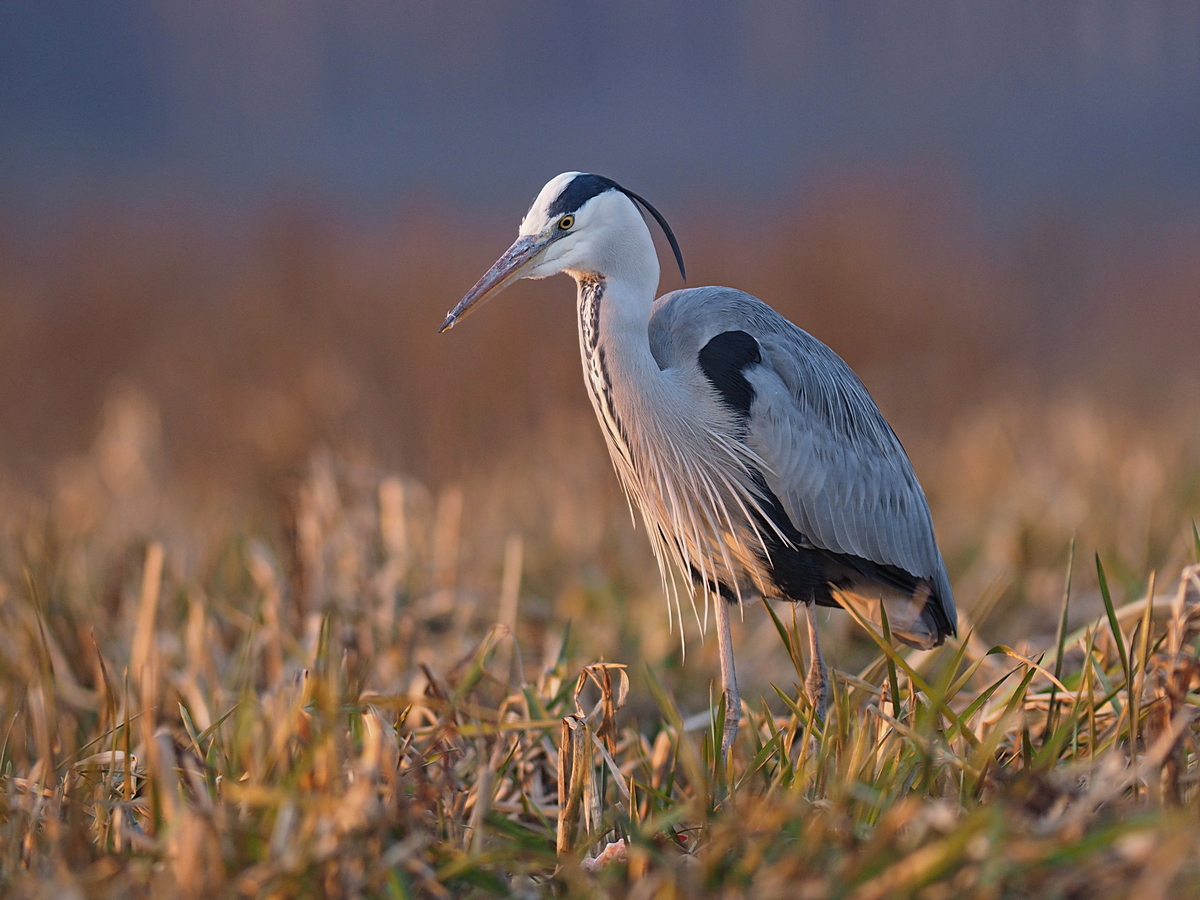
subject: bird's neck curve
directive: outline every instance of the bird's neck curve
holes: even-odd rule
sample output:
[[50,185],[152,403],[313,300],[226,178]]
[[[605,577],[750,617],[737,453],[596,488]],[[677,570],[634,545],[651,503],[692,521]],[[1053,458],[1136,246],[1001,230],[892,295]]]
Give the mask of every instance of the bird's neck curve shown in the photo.
[[580,316],[590,315],[597,316],[597,324],[612,337],[625,341],[637,339],[648,347],[648,326],[658,286],[660,271],[656,253],[648,231],[639,219],[640,230],[625,234],[622,240],[587,270],[577,269],[567,271],[576,281]]
[[653,305],[654,283],[630,284],[626,279],[582,273],[575,277],[578,285],[578,331],[584,378],[595,411],[608,439],[609,449],[620,471],[622,458],[632,466],[631,439],[636,437],[628,426],[638,423],[637,407],[657,403],[662,385],[661,371],[650,347],[649,323]]
[[621,196],[605,209],[607,218],[601,231],[589,240],[577,257],[577,263],[564,269],[577,281],[582,314],[585,295],[597,284],[602,285],[603,305],[603,319],[614,328],[646,332],[658,286],[660,271],[657,253],[648,227],[631,200]]
[[659,371],[649,343],[649,323],[653,307],[658,275],[653,278],[630,279],[627,274],[611,275],[572,273],[576,280],[580,345],[585,371],[597,365],[606,366],[613,373],[621,373],[622,379],[634,378],[636,373],[642,373],[643,378],[653,377]]
[[576,281],[580,315],[599,315],[603,326],[606,330],[619,332],[624,335],[646,335],[655,297],[656,281],[631,282],[624,278],[592,273],[571,273]]

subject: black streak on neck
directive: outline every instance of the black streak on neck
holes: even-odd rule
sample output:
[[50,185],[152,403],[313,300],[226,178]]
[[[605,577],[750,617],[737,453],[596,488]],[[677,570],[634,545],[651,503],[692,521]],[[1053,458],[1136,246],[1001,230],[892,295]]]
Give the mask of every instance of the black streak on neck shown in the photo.
[[579,298],[580,304],[579,313],[583,327],[585,354],[590,359],[595,353],[600,339],[600,325],[601,303],[605,288],[604,280],[596,276],[587,276],[579,280]]
[[601,416],[601,427],[615,430],[622,446],[629,447],[629,436],[619,415],[614,401],[612,380],[604,349],[599,346],[601,326],[601,305],[605,290],[605,280],[598,276],[585,276],[579,280],[579,310],[584,360],[584,375],[590,391],[603,407],[607,417]]

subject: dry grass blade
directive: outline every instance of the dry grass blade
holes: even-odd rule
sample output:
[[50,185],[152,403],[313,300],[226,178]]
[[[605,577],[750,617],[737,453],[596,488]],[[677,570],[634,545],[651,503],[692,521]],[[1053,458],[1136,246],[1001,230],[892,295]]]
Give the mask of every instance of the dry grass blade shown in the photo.
[[160,542],[152,542],[146,549],[140,597],[137,609],[136,627],[130,653],[130,672],[136,684],[141,685],[147,673],[154,637],[154,632],[162,581],[164,557],[164,549]]
[[564,855],[573,852],[578,842],[578,833],[581,817],[585,828],[584,844],[590,840],[594,818],[592,805],[596,802],[594,772],[591,765],[592,749],[591,731],[585,716],[570,715],[563,718],[559,754],[558,782],[559,786],[559,815],[556,843],[557,854]]

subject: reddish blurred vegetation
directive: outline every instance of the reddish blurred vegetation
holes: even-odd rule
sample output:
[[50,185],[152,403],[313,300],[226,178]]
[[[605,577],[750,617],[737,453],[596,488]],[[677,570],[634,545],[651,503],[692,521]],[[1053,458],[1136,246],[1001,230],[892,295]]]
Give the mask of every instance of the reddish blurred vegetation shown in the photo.
[[[571,287],[565,280],[519,285],[470,326],[440,338],[434,334],[443,314],[505,246],[514,226],[425,202],[374,228],[356,228],[316,205],[281,204],[234,228],[177,215],[140,216],[120,207],[94,206],[52,236],[29,240],[11,228],[0,240],[0,295],[6,327],[0,333],[0,454],[22,474],[39,474],[60,452],[83,449],[94,434],[104,395],[116,381],[138,385],[161,409],[167,454],[181,474],[236,481],[294,467],[315,441],[361,441],[387,461],[434,480],[456,477],[518,442],[558,413],[588,408],[577,376]],[[994,397],[1081,387],[1138,412],[1158,412],[1195,385],[1199,370],[1189,323],[1200,300],[1200,222],[1156,242],[1090,232],[1064,215],[1040,214],[1003,251],[988,243],[968,209],[926,183],[895,187],[862,179],[832,183],[804,201],[781,203],[765,218],[700,207],[674,216],[691,272],[690,284],[725,283],[754,292],[836,349],[865,378],[885,411],[912,435],[944,433],[953,415]],[[664,264],[663,291],[680,286],[677,276]]]

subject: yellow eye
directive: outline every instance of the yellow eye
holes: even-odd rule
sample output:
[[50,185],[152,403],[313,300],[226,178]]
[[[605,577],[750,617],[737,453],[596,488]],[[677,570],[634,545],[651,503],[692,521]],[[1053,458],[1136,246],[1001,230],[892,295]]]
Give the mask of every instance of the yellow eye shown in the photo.
[[567,230],[571,228],[575,221],[574,217],[571,215],[566,215],[559,221],[559,228],[563,230]]

